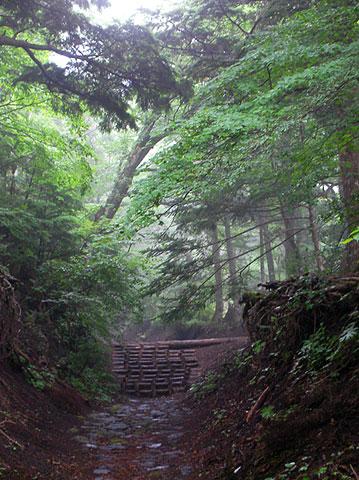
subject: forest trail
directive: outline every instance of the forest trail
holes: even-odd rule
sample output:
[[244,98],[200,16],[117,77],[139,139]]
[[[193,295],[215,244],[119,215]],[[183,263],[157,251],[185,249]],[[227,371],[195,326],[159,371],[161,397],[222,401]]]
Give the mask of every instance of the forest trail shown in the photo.
[[[160,0],[0,0],[0,480],[359,480],[359,374],[359,133],[359,55],[358,2],[351,0],[190,0],[183,2]],[[115,346],[111,362],[111,348],[115,339],[125,344]],[[246,337],[204,339],[242,334]]]
[[191,409],[186,405],[184,392],[202,371],[215,362],[219,362],[222,356],[231,348],[238,348],[247,342],[246,336],[220,339],[209,339],[190,341],[157,342],[125,345],[114,344],[113,353],[113,371],[119,379],[123,391],[133,396],[122,396],[121,402],[101,412],[96,412],[89,415],[81,428],[82,432],[76,437],[86,449],[92,452],[96,459],[93,471],[93,480],[134,480],[167,479],[178,480],[191,478],[192,467],[189,463],[184,440],[190,438]]
[[97,461],[93,473],[93,480],[117,480],[182,479],[187,478],[191,473],[191,466],[186,464],[185,454],[182,448],[182,439],[185,434],[185,421],[192,412],[182,404],[183,395],[148,399],[128,398],[127,403],[116,405],[104,412],[90,414],[82,427],[83,433],[77,438],[89,449],[95,451]]

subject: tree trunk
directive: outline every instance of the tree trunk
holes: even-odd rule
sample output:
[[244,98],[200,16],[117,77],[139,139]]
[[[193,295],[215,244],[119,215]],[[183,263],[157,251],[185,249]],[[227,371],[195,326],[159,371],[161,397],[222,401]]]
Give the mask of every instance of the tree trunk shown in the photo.
[[222,269],[220,255],[220,246],[218,236],[218,227],[214,223],[210,231],[210,235],[212,246],[212,255],[213,265],[215,272],[215,310],[213,318],[214,321],[218,322],[222,321],[223,317],[224,310],[223,293],[223,288]]
[[263,230],[261,226],[259,227],[260,241],[260,274],[261,282],[263,285],[266,281],[265,266],[265,260],[264,239]]
[[270,282],[275,281],[275,270],[273,256],[273,252],[271,248],[271,240],[269,232],[268,224],[266,224],[262,226],[263,230],[263,235],[266,253],[266,255],[268,274],[269,280]]
[[10,195],[15,195],[16,191],[16,179],[17,165],[14,165],[11,169],[11,178],[10,191]]
[[238,323],[240,320],[239,301],[240,295],[237,274],[237,266],[235,256],[235,250],[231,236],[231,226],[229,218],[225,217],[224,221],[226,242],[226,247],[227,253],[229,274],[230,286],[230,297],[233,302],[229,303],[228,310],[226,317],[230,323]]
[[[341,192],[344,205],[347,228],[348,234],[357,227],[359,226],[359,152],[353,148],[346,147],[348,148],[339,154],[339,162],[341,177]],[[349,271],[358,270],[359,252],[359,242],[354,240],[346,245],[346,250],[343,262],[343,270]]]
[[309,219],[311,235],[314,248],[315,259],[318,272],[322,272],[324,270],[323,259],[321,255],[320,248],[320,244],[318,226],[315,220],[316,215],[315,214],[315,210],[312,205],[308,205]]
[[94,220],[99,221],[103,216],[109,219],[113,218],[127,195],[137,169],[141,163],[153,147],[169,133],[166,131],[154,136],[150,136],[158,117],[156,117],[144,126],[134,147],[124,167],[118,171],[118,175],[111,192],[108,197],[105,205],[100,208],[95,215]]
[[262,210],[259,213],[258,218],[260,226],[259,225],[260,233],[260,242],[261,248],[260,253],[265,252],[266,259],[267,263],[268,275],[270,282],[275,281],[275,269],[274,264],[273,253],[271,249],[271,239],[268,226],[268,219],[267,214],[265,209],[265,205],[261,205]]
[[300,272],[301,262],[300,253],[295,239],[295,235],[296,228],[293,219],[293,213],[290,209],[286,210],[282,205],[281,210],[284,226],[284,234],[286,239],[284,243],[285,255],[285,260],[286,274],[289,278],[289,276],[298,274]]
[[299,252],[306,251],[311,241],[310,234],[308,227],[306,217],[307,211],[304,207],[300,206],[293,209],[293,215],[296,219],[292,222],[297,232],[295,236],[295,239],[297,246]]

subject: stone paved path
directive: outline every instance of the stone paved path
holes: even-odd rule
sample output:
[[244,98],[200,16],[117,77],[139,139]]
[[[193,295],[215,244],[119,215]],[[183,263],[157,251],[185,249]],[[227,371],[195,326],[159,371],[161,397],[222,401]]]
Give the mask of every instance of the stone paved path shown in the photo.
[[[183,448],[183,439],[191,412],[183,403],[184,393],[172,393],[188,387],[199,374],[202,368],[206,368],[222,352],[226,351],[229,343],[238,346],[246,342],[246,337],[234,337],[230,339],[204,339],[192,341],[171,341],[128,345],[124,347],[115,343],[113,353],[113,370],[125,392],[130,393],[130,380],[134,382],[133,394],[142,395],[153,395],[166,393],[170,395],[151,398],[143,397],[125,397],[122,404],[115,405],[102,412],[96,412],[87,417],[81,432],[76,432],[77,439],[82,443],[83,447],[93,452],[96,460],[93,475],[89,480],[185,480],[191,476],[191,468]],[[200,348],[205,345],[209,348]]]
[[93,480],[149,480],[153,479],[162,480],[184,480],[191,474],[191,468],[187,463],[180,445],[184,434],[184,419],[190,414],[190,410],[184,407],[181,401],[182,395],[167,397],[162,397],[151,399],[130,398],[123,404],[116,405],[103,412],[91,414],[84,423],[81,434],[77,436],[85,448],[93,449],[97,459],[97,465],[93,473]]

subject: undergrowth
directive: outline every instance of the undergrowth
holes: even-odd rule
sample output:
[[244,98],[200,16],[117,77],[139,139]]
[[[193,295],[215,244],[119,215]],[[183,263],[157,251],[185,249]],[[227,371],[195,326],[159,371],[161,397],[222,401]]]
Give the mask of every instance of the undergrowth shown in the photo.
[[203,443],[206,435],[210,438],[218,438],[218,442],[203,461],[199,478],[230,480],[303,480],[356,479],[358,470],[358,448],[355,440],[358,429],[357,409],[359,384],[358,380],[359,330],[358,323],[359,277],[335,278],[326,280],[313,276],[306,276],[281,283],[264,298],[259,300],[250,311],[247,323],[252,345],[229,357],[219,369],[208,373],[191,391],[200,411],[207,407],[206,429],[199,437]]

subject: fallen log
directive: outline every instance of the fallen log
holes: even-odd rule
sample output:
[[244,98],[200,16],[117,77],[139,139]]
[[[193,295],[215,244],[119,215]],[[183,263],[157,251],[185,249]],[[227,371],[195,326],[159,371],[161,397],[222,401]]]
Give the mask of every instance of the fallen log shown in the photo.
[[[164,345],[168,345],[170,349],[172,348],[176,349],[195,348],[201,348],[206,347],[228,343],[239,343],[246,344],[248,340],[248,337],[243,336],[239,337],[234,337],[212,338],[204,339],[182,340],[172,340],[163,342]],[[161,345],[162,341],[157,343]]]
[[136,345],[139,346],[168,347],[170,349],[202,348],[227,343],[239,343],[243,345],[246,345],[248,341],[248,337],[244,336],[237,337],[210,338],[204,339],[182,340],[172,340],[152,342],[132,342],[127,345],[132,346]]

